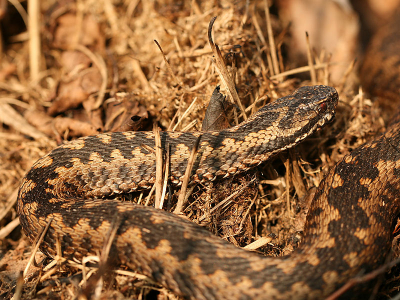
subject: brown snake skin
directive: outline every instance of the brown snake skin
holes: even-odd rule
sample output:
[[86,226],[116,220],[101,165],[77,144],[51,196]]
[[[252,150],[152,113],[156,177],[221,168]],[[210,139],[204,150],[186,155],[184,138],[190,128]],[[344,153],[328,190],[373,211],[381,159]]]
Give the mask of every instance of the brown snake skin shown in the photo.
[[[24,178],[18,197],[18,211],[23,229],[32,241],[52,218],[51,226],[40,248],[51,257],[56,255],[55,239],[61,240],[63,256],[78,258],[101,251],[108,231],[113,222],[119,225],[111,251],[120,263],[150,277],[185,298],[192,299],[320,299],[329,295],[355,276],[371,271],[383,264],[391,245],[393,221],[399,213],[400,165],[400,115],[398,113],[382,136],[358,148],[341,160],[328,174],[319,186],[309,211],[305,227],[305,237],[300,247],[289,256],[280,258],[263,257],[237,248],[213,235],[197,225],[164,211],[109,199],[112,195],[151,187],[154,182],[154,153],[143,144],[154,148],[154,136],[150,133],[136,132],[104,134],[80,139],[60,146],[38,161]],[[201,135],[200,146],[191,180],[198,182],[205,182],[242,172],[261,163],[280,151],[292,147],[333,117],[337,99],[335,90],[326,86],[306,87],[263,108],[246,122],[236,127],[218,132],[190,133],[162,133],[163,147],[171,147],[171,182],[179,185],[186,168],[188,156],[197,138]],[[370,282],[367,286],[359,285],[348,291],[343,297],[360,297],[373,286]]]
[[[23,229],[32,242],[51,219],[51,224],[41,249],[52,257],[56,256],[55,240],[57,235],[62,242],[63,256],[78,258],[101,251],[109,228],[117,216],[120,221],[115,243],[115,250],[119,257],[118,261],[162,282],[178,293],[188,294],[180,276],[186,277],[178,262],[194,267],[198,258],[194,260],[186,246],[192,249],[202,249],[213,252],[214,245],[210,240],[209,250],[203,245],[204,239],[215,238],[206,231],[178,218],[148,207],[143,207],[130,203],[107,199],[115,195],[152,187],[155,181],[155,156],[154,152],[155,142],[153,132],[122,132],[86,137],[61,145],[35,163],[23,180],[18,196],[18,211]],[[161,132],[162,148],[170,147],[170,182],[176,185],[181,183],[191,151],[198,137],[200,137],[199,147],[190,180],[203,183],[242,172],[258,165],[272,156],[297,144],[333,118],[338,99],[336,89],[327,86],[301,87],[292,94],[265,106],[246,121],[237,126],[225,130],[193,133]],[[239,253],[234,262],[243,255],[253,255],[234,248]],[[159,261],[160,257],[167,258],[169,253],[168,263]],[[194,290],[196,298],[202,297]],[[214,297],[223,295],[216,291]],[[174,268],[170,270],[165,263]],[[221,247],[227,247],[224,241]]]

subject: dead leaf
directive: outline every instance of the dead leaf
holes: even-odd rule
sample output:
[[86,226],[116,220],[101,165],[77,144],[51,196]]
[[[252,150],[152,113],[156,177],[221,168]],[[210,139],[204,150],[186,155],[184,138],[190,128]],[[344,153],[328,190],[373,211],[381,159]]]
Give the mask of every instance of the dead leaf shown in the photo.
[[61,16],[57,19],[54,31],[53,43],[53,47],[64,49],[70,49],[76,45],[76,44],[80,44],[88,47],[93,50],[100,51],[104,51],[104,37],[101,33],[98,23],[94,20],[92,16],[85,16],[81,22],[81,26],[79,27],[80,22],[76,15],[77,14],[68,13]]
[[107,100],[106,119],[105,127],[106,131],[123,131],[136,130],[140,129],[140,126],[143,126],[148,117],[148,113],[145,107],[141,106],[137,100],[135,100],[133,93],[117,93],[115,97]]
[[50,115],[54,115],[59,113],[64,112],[69,109],[77,107],[91,95],[99,90],[102,83],[102,79],[101,75],[99,71],[96,67],[91,67],[93,68],[83,70],[77,74],[76,78],[69,82],[61,82],[58,89],[57,96],[56,100],[52,104],[48,111]]
[[69,118],[61,117],[53,118],[47,115],[46,113],[35,110],[30,110],[25,113],[25,118],[34,126],[39,130],[49,136],[55,137],[59,143],[64,139],[71,137],[78,137],[97,134],[98,132],[96,128],[92,125],[88,123],[73,119]]

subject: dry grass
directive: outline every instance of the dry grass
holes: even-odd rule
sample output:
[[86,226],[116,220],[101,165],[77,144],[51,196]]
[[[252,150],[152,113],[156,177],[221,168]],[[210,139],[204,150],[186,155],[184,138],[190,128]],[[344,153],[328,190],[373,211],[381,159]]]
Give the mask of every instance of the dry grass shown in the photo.
[[[113,130],[112,124],[125,124],[130,117],[148,115],[150,120],[142,129],[151,131],[154,121],[165,130],[199,130],[208,101],[216,85],[221,84],[243,108],[237,117],[240,122],[265,104],[291,92],[296,88],[311,82],[298,80],[298,73],[311,71],[316,83],[329,84],[329,61],[310,51],[310,65],[298,70],[287,70],[285,57],[280,50],[285,38],[279,19],[266,9],[266,1],[228,1],[173,1],[66,1],[61,5],[54,1],[40,1],[42,11],[29,20],[40,30],[41,47],[32,39],[37,31],[27,33],[17,27],[2,47],[0,70],[0,264],[0,297],[9,298],[49,297],[71,299],[77,296],[98,298],[155,297],[158,293],[160,299],[177,299],[170,292],[155,285],[142,275],[121,270],[99,279],[91,264],[60,261],[50,268],[29,268],[23,286],[18,272],[27,264],[32,248],[21,233],[14,205],[19,182],[32,163],[63,140],[99,131]],[[255,241],[251,248],[270,255],[288,254],[297,244],[296,233],[302,224],[308,191],[318,185],[330,166],[383,128],[378,109],[362,93],[352,94],[358,84],[344,79],[340,85],[340,102],[335,123],[310,138],[303,144],[256,170],[223,182],[187,189],[193,193],[181,192],[187,204],[179,209],[185,216],[241,248]],[[176,206],[177,194],[167,194],[163,208],[170,211]],[[212,39],[215,44],[210,48],[208,32],[209,22],[213,16],[219,16],[214,23]],[[139,203],[153,204],[154,196],[140,195]],[[158,191],[159,198],[163,189],[161,161]],[[19,14],[11,7],[9,13],[17,18]],[[119,97],[121,92],[127,92],[127,96]],[[72,106],[62,107],[67,101]],[[274,38],[266,32],[274,32]]]

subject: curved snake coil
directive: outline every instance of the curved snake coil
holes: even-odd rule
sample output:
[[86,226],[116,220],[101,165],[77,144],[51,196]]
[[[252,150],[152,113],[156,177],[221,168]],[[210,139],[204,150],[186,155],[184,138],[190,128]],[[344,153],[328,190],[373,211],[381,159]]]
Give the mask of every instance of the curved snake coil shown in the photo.
[[[145,145],[154,147],[153,133],[115,133],[83,138],[60,146],[37,162],[23,180],[18,199],[18,211],[24,231],[32,241],[51,218],[53,220],[40,249],[52,257],[56,255],[55,244],[57,237],[61,242],[64,256],[78,258],[101,251],[111,223],[117,219],[118,229],[110,254],[116,261],[152,278],[187,299],[320,299],[326,297],[357,275],[371,271],[383,264],[391,245],[393,220],[399,214],[400,166],[400,113],[392,121],[384,135],[358,148],[338,162],[321,183],[315,195],[307,217],[304,242],[290,256],[279,258],[263,257],[237,248],[190,222],[163,211],[110,199],[116,194],[150,187],[154,181],[154,155]],[[218,132],[192,133],[162,133],[163,146],[171,147],[171,182],[179,185],[184,172],[191,148],[197,138],[201,136],[199,151],[191,179],[200,183],[232,175],[257,165],[283,149],[293,146],[333,117],[338,94],[330,87],[318,86],[304,88],[263,108],[246,122],[234,128]],[[373,283],[356,286],[342,296],[346,298],[359,298],[368,294]],[[383,61],[390,61],[387,70],[394,65],[389,56],[381,55]],[[374,53],[382,53],[385,49],[380,48]],[[381,68],[379,75],[386,74]],[[263,117],[270,113],[270,118]]]
[[[214,253],[220,246],[222,251],[233,251],[225,242],[213,242],[216,238],[202,229],[175,216],[147,207],[143,207],[130,203],[107,199],[121,193],[127,193],[140,189],[150,188],[155,181],[155,153],[148,149],[156,147],[153,132],[122,132],[86,137],[61,145],[35,163],[23,180],[18,196],[18,211],[23,229],[32,242],[51,219],[51,225],[41,246],[42,251],[55,257],[55,242],[57,235],[61,242],[64,257],[75,257],[79,259],[86,255],[98,253],[102,249],[107,232],[116,216],[120,220],[114,246],[119,261],[163,283],[178,293],[188,294],[186,269],[193,271],[199,269],[210,281],[217,265],[201,266],[209,263],[197,251],[202,249],[216,258],[221,255]],[[198,182],[206,182],[236,174],[258,165],[272,156],[297,144],[333,118],[338,96],[335,89],[325,86],[301,87],[292,94],[265,106],[246,121],[235,127],[220,131],[191,133],[161,132],[162,148],[170,147],[170,182],[179,186],[185,172],[188,159],[196,140],[200,138],[191,180]],[[246,257],[253,254],[232,248],[239,253],[230,259],[234,265],[250,266]],[[209,292],[196,290],[192,291],[195,298],[210,298]],[[214,291],[213,297],[222,296],[219,291]],[[225,276],[231,277],[231,271],[226,270]],[[197,279],[199,274],[192,274]]]

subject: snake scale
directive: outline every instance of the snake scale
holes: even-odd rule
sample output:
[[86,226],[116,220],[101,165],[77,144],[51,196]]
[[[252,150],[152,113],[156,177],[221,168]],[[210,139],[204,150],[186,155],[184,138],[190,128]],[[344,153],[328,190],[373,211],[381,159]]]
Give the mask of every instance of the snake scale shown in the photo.
[[[361,146],[338,162],[321,183],[312,202],[306,222],[304,242],[290,256],[278,258],[263,257],[237,248],[193,223],[163,211],[113,199],[117,195],[151,187],[155,180],[154,143],[154,134],[147,132],[112,133],[83,138],[63,144],[36,162],[23,180],[18,197],[18,211],[23,229],[32,242],[51,219],[50,227],[41,246],[42,251],[51,257],[56,255],[56,240],[61,241],[63,256],[81,259],[84,255],[101,253],[109,227],[117,219],[118,227],[110,254],[116,261],[146,275],[187,299],[320,299],[329,295],[355,276],[376,269],[384,262],[391,245],[393,221],[399,213],[400,165],[400,114],[392,120],[383,136]],[[267,105],[245,122],[233,128],[215,132],[181,133],[162,132],[161,137],[163,148],[170,147],[171,159],[170,183],[180,185],[193,144],[200,138],[200,145],[190,180],[204,183],[246,171],[284,150],[295,145],[333,118],[338,96],[334,89],[326,86],[302,87],[293,94]],[[368,291],[368,284],[354,286],[343,297],[359,297]]]

